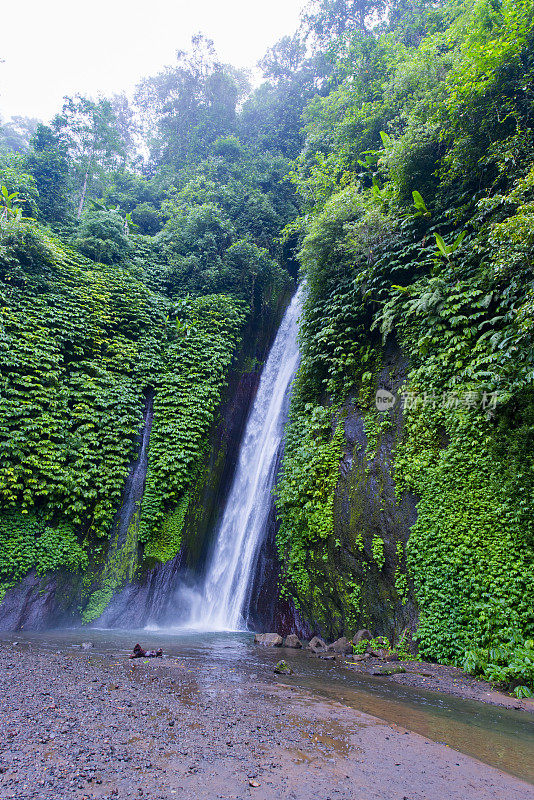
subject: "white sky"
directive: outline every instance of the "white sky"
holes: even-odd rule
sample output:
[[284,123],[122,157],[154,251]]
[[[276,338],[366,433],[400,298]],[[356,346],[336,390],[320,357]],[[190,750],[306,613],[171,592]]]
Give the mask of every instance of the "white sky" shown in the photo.
[[201,31],[214,40],[219,56],[225,61],[239,67],[251,68],[271,45],[284,35],[293,33],[306,0],[190,0],[93,0],[83,3],[78,0],[27,0],[20,2],[4,0],[1,14],[0,57],[5,63],[0,63],[0,116],[5,120],[11,116],[20,115],[48,120],[61,108],[63,96],[78,93],[94,96],[131,91],[140,78],[157,73],[164,65],[174,63],[176,49],[188,49],[192,34]]

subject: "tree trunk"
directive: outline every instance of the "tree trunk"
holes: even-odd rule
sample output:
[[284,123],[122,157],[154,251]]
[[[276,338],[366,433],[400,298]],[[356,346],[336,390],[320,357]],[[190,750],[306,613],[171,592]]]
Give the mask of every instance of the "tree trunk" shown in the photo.
[[77,213],[77,218],[79,219],[82,213],[84,203],[86,195],[88,179],[89,169],[86,172],[83,186]]
[[89,158],[87,169],[86,171],[83,185],[79,204],[77,214],[77,219],[79,219],[82,213],[83,208],[86,197],[88,182],[92,164],[92,160],[94,152],[94,146],[93,146],[90,153]]

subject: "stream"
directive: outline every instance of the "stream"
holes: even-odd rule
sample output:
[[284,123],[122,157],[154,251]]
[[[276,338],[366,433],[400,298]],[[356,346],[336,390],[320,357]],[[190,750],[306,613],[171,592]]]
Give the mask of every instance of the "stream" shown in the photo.
[[[146,648],[162,647],[165,655],[162,664],[192,673],[199,689],[212,699],[224,683],[237,683],[246,691],[247,684],[279,682],[309,691],[320,697],[339,702],[408,729],[534,784],[534,715],[426,690],[401,685],[390,680],[353,672],[338,664],[318,659],[306,652],[254,646],[252,633],[178,633],[170,631],[115,631],[92,629],[68,629],[57,631],[0,633],[0,642],[18,642],[18,646],[69,654],[76,653],[82,641],[93,642],[92,654],[98,657],[123,659],[128,656],[137,640]],[[295,671],[293,676],[276,677],[273,673],[273,665],[283,656]]]

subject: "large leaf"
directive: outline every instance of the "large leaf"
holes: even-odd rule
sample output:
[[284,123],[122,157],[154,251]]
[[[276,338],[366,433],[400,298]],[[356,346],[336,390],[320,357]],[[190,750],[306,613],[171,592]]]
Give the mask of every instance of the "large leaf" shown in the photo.
[[434,233],[437,245],[442,254],[448,259],[450,254],[450,249],[445,243],[442,237],[438,233]]

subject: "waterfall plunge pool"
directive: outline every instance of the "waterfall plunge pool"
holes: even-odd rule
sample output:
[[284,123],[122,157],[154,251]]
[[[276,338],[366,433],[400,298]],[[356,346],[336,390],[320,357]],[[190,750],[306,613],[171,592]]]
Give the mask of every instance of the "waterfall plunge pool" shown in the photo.
[[[248,683],[270,684],[279,682],[310,692],[316,696],[341,703],[408,729],[534,784],[534,715],[426,690],[401,685],[393,681],[353,672],[337,664],[315,658],[304,651],[291,651],[279,648],[264,648],[253,645],[253,633],[205,633],[135,630],[67,629],[56,631],[0,633],[0,640],[5,644],[18,642],[17,647],[28,647],[73,656],[79,653],[81,642],[90,641],[95,646],[90,651],[95,657],[122,660],[130,654],[137,640],[146,648],[163,647],[165,659],[150,662],[153,668],[176,669],[181,680],[191,678],[197,690],[213,700],[224,683],[238,684],[240,690],[245,691]],[[291,665],[295,674],[278,678],[273,674],[273,665],[282,657]]]

